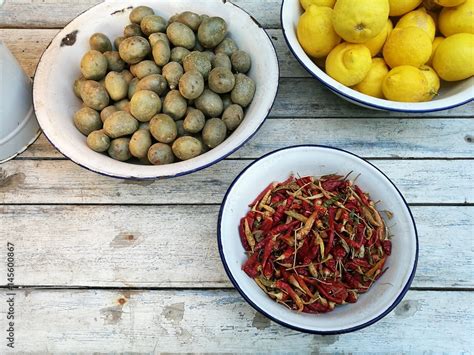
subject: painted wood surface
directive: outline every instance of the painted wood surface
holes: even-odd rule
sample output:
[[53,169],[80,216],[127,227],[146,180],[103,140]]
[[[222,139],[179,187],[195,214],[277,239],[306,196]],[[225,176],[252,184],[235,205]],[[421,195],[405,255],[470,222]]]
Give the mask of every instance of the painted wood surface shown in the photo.
[[[88,352],[128,352],[133,349],[134,353],[177,352],[200,352],[239,353],[243,352],[316,353],[360,353],[388,351],[392,353],[429,352],[434,349],[438,352],[462,353],[472,351],[474,344],[472,333],[474,322],[471,306],[474,299],[472,292],[410,291],[396,309],[374,326],[346,335],[323,336],[304,334],[283,328],[258,314],[233,290],[209,290],[205,291],[177,290],[138,291],[132,290],[27,290],[18,290],[15,298],[17,306],[16,341],[18,351],[33,351],[37,353]],[[0,314],[4,319],[5,311],[2,307]],[[7,298],[2,291],[2,299]]]
[[[217,249],[216,229],[219,206],[38,206],[0,206],[2,221],[0,228],[0,239],[14,243],[16,251],[16,284],[32,286],[105,287],[184,287],[189,288],[212,287],[232,287],[222,267]],[[438,207],[412,207],[419,235],[420,251],[419,266],[412,286],[418,288],[474,288],[474,266],[471,261],[474,250],[472,235],[474,228],[474,207],[438,206]],[[7,273],[4,264],[0,262],[0,275]]]

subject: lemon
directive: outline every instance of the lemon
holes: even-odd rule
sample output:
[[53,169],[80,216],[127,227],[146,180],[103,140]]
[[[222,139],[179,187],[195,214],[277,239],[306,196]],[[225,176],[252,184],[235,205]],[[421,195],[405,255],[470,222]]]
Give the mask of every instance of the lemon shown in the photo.
[[382,58],[374,58],[372,62],[371,67],[368,73],[364,79],[359,83],[352,88],[356,90],[367,95],[372,96],[378,98],[384,98],[382,88],[382,84],[384,79],[386,75],[389,71],[386,64]]
[[385,77],[382,84],[383,95],[389,100],[404,102],[421,102],[429,99],[429,84],[424,74],[418,68],[407,65],[403,65],[392,69]]
[[454,81],[466,79],[474,75],[474,34],[466,33],[459,33],[451,36],[442,41],[435,52],[433,59],[433,67],[442,80],[449,81]]
[[465,2],[465,0],[434,0],[435,3],[444,7],[452,7],[457,6]]
[[333,25],[336,32],[346,41],[354,43],[363,43],[376,36],[383,30],[388,18],[389,8],[388,0],[338,0],[334,6],[333,19]]
[[316,58],[324,57],[339,43],[341,39],[333,29],[331,20],[333,10],[328,7],[320,7],[312,4],[300,18],[297,27],[297,34],[298,40],[305,52],[310,56]]
[[418,27],[426,32],[432,41],[434,40],[436,31],[435,22],[431,16],[427,13],[425,8],[422,8],[412,11],[404,15],[397,23],[396,28],[404,28],[412,26]]
[[418,67],[426,63],[430,58],[432,51],[432,42],[426,32],[419,28],[412,26],[413,27],[400,28],[396,28],[392,31],[385,44],[383,50],[383,56],[387,64],[392,68],[402,65],[410,65]]
[[386,40],[391,32],[393,28],[393,27],[392,23],[390,19],[388,19],[386,25],[382,31],[375,37],[366,42],[362,43],[370,50],[372,56],[374,56],[378,54],[382,48]]
[[348,86],[352,86],[357,84],[363,80],[371,68],[372,59],[368,48],[363,45],[347,43],[346,42],[338,45],[330,52],[326,60],[326,71],[328,75],[344,85]]
[[432,62],[434,55],[435,52],[440,43],[446,38],[443,37],[436,37],[433,42],[432,45],[432,53],[430,58],[427,62],[426,64],[430,66],[432,65]]
[[429,66],[425,65],[424,65],[419,68],[420,70],[427,80],[429,88],[428,94],[426,100],[426,101],[430,101],[433,97],[437,95],[440,87],[440,80],[437,74],[434,70],[434,69]]
[[336,1],[337,0],[300,0],[300,3],[304,10],[306,10],[312,5],[322,6],[333,7]]
[[400,16],[405,14],[413,10],[419,6],[421,4],[422,0],[389,0],[390,6],[390,16]]
[[457,33],[470,33],[474,34],[474,0],[466,0],[464,3],[458,6],[449,8],[443,8],[439,16],[439,29],[442,34],[447,37]]

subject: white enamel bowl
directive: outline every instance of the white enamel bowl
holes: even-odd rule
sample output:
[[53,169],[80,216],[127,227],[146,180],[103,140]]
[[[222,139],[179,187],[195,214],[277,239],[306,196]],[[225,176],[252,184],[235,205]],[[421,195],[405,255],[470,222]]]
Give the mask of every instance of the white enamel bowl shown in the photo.
[[398,102],[375,98],[361,93],[343,85],[333,79],[317,66],[303,50],[297,39],[296,29],[299,18],[303,12],[298,0],[283,0],[281,11],[281,24],[285,38],[290,49],[298,60],[309,73],[316,78],[334,93],[352,103],[365,107],[379,110],[383,110],[403,112],[429,112],[449,109],[464,104],[473,100],[474,96],[474,76],[463,81],[450,83],[444,81],[438,96],[433,100],[429,102],[415,103],[408,103]]
[[[242,171],[229,188],[224,198],[219,215],[218,228],[218,242],[220,255],[226,271],[231,281],[246,301],[258,311],[274,321],[293,329],[305,332],[321,334],[337,334],[354,331],[373,324],[389,313],[401,300],[408,290],[415,273],[418,255],[418,239],[415,224],[408,205],[399,191],[389,178],[373,165],[351,153],[331,147],[306,145],[286,148],[273,152],[257,160]],[[334,311],[324,314],[306,314],[292,311],[270,299],[240,268],[246,259],[238,232],[239,220],[248,212],[248,205],[269,183],[283,181],[291,174],[319,176],[332,173],[346,174],[351,171],[353,176],[360,175],[356,182],[364,191],[368,192],[374,201],[382,201],[377,205],[379,210],[390,210],[395,216],[390,220],[385,220],[392,235],[392,253],[387,262],[388,269],[373,285],[367,293],[361,295],[357,303],[337,306]]]
[[[232,3],[218,0],[197,0],[193,1],[181,0],[144,0],[137,2],[129,0],[115,0],[102,3],[83,13],[66,26],[53,40],[43,55],[37,68],[34,85],[34,103],[37,117],[40,125],[50,142],[62,153],[76,163],[95,172],[113,177],[142,179],[179,176],[205,168],[228,156],[253,136],[264,121],[270,110],[277,92],[279,72],[276,54],[270,39],[265,32],[251,16]],[[104,154],[96,153],[87,147],[85,138],[73,125],[73,113],[81,107],[80,99],[76,98],[72,90],[72,84],[80,74],[80,61],[83,55],[88,49],[88,39],[94,32],[103,32],[112,39],[122,34],[124,28],[129,22],[128,17],[133,5],[149,5],[160,15],[167,19],[177,13],[188,10],[196,13],[222,17],[227,21],[230,37],[234,39],[240,48],[250,53],[252,57],[252,68],[248,75],[256,81],[256,92],[253,102],[247,109],[245,119],[235,132],[223,143],[209,152],[190,160],[162,166],[146,166],[116,161]],[[78,31],[75,36],[74,42],[74,31]]]

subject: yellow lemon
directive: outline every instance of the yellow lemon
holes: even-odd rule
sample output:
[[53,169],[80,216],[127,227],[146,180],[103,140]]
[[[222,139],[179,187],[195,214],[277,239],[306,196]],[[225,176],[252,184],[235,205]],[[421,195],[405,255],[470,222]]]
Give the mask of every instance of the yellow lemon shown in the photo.
[[366,42],[362,43],[370,50],[372,56],[374,56],[378,54],[382,48],[386,40],[391,32],[393,28],[393,27],[392,23],[390,19],[388,19],[386,25],[382,31],[375,37]]
[[324,57],[339,43],[341,39],[333,29],[331,18],[333,10],[328,7],[321,7],[313,5],[312,4],[300,18],[297,27],[297,34],[298,40],[305,52],[310,56],[316,58]]
[[390,6],[390,16],[400,16],[413,10],[416,8],[421,4],[422,0],[389,0]]
[[306,10],[312,5],[322,6],[333,7],[336,1],[337,0],[300,0],[300,3],[304,10]]
[[346,41],[354,43],[363,43],[376,36],[383,30],[388,18],[389,8],[388,0],[338,0],[334,6],[333,17],[333,25],[336,32]]
[[413,27],[400,28],[396,28],[392,31],[385,44],[383,50],[383,56],[387,64],[392,68],[402,65],[410,65],[418,67],[426,63],[430,58],[432,51],[432,42],[425,31],[417,27]]
[[465,2],[467,0],[434,0],[434,2],[441,6],[446,7],[450,7],[457,6]]
[[433,67],[442,80],[449,81],[454,81],[466,79],[474,75],[474,34],[466,33],[459,33],[451,36],[442,41],[439,45],[433,57]]
[[374,58],[370,69],[368,73],[364,79],[359,83],[352,88],[356,90],[367,95],[372,96],[378,98],[384,98],[382,87],[383,81],[386,75],[389,71],[387,66],[382,58]]
[[348,86],[352,86],[357,84],[363,80],[369,71],[371,66],[372,60],[369,49],[363,45],[347,43],[341,43],[330,52],[326,60],[326,71],[328,75],[344,85]]
[[466,0],[464,3],[458,6],[449,8],[443,8],[439,16],[439,29],[442,34],[447,37],[457,33],[470,33],[474,34],[474,0]]
[[421,102],[427,100],[429,91],[429,84],[424,74],[418,68],[407,65],[403,65],[392,69],[385,77],[382,84],[383,95],[389,100],[404,102]]
[[404,15],[397,23],[396,28],[404,28],[414,26],[419,28],[425,31],[433,42],[436,32],[435,23],[432,17],[427,13],[425,8],[422,8],[412,11]]
[[446,38],[442,37],[436,37],[433,42],[432,45],[432,53],[430,59],[428,60],[426,64],[429,66],[431,66],[434,55],[435,52],[440,43]]
[[427,101],[429,101],[433,99],[433,97],[437,95],[440,87],[440,80],[437,74],[434,70],[434,69],[429,66],[424,65],[419,68],[420,70],[427,80],[429,88],[428,94],[426,100]]

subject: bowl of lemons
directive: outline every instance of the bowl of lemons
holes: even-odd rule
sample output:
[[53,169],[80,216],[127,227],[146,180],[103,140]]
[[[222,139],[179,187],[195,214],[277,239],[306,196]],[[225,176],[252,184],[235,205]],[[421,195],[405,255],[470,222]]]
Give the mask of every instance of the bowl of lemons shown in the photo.
[[301,64],[315,77],[336,94],[353,103],[373,109],[407,112],[428,112],[449,109],[472,101],[474,97],[474,0],[291,0],[284,0],[282,4],[281,17],[283,33],[290,49]]

